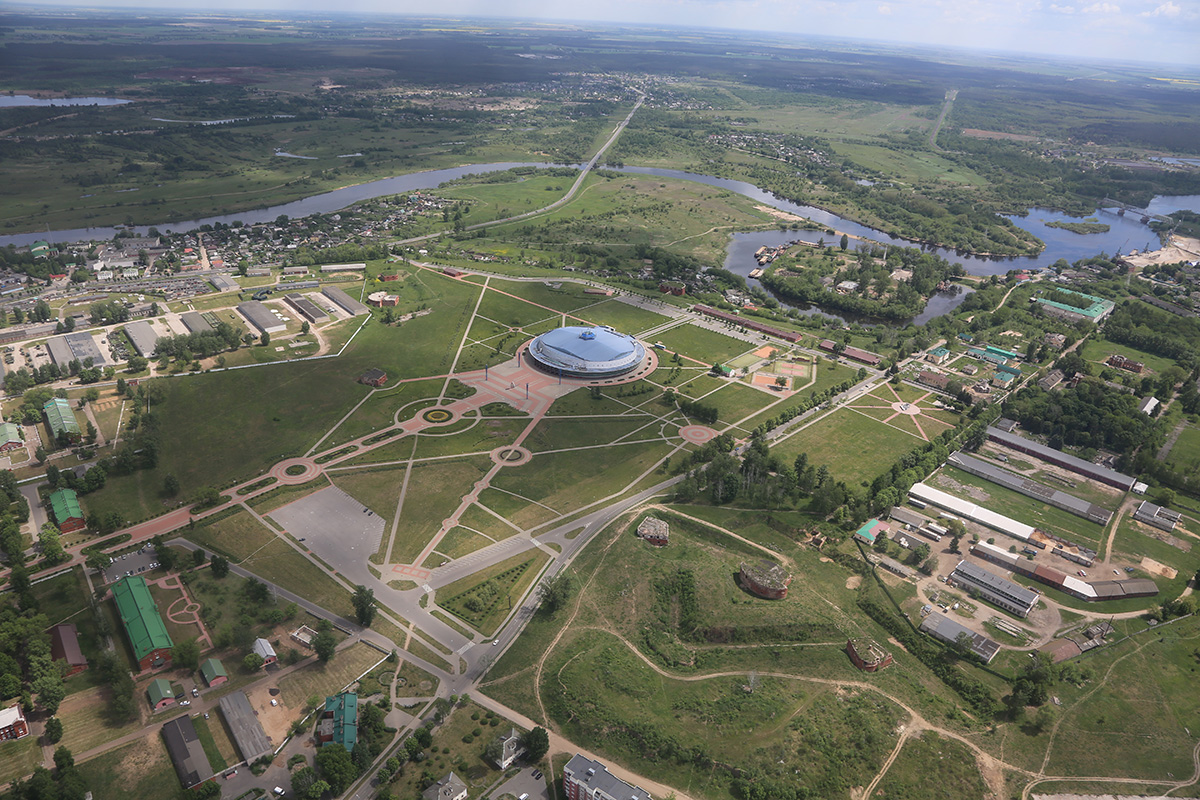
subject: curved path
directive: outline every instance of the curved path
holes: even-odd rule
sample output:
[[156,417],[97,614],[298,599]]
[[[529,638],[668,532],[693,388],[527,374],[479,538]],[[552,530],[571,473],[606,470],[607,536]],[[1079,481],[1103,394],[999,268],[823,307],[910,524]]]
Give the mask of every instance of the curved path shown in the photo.
[[[579,190],[590,171],[594,169],[599,160],[620,135],[647,98],[644,94],[639,94],[638,99],[629,113],[616,127],[607,141],[592,157],[580,172],[572,186],[562,197],[548,205],[535,210],[504,218],[475,224],[465,227],[464,231],[472,231],[500,225],[541,215],[557,209],[570,201]],[[442,236],[444,231],[437,232],[393,242],[393,244],[411,244],[438,238]]]

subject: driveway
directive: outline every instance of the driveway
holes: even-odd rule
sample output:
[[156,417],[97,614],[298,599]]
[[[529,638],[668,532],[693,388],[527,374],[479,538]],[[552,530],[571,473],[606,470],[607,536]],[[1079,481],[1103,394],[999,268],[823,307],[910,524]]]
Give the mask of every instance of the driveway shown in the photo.
[[550,800],[550,795],[546,777],[544,776],[540,779],[533,779],[533,773],[537,770],[533,766],[523,769],[515,776],[502,784],[499,788],[492,792],[491,796],[498,799],[506,794],[510,795],[515,798],[519,798],[528,793],[528,800]]

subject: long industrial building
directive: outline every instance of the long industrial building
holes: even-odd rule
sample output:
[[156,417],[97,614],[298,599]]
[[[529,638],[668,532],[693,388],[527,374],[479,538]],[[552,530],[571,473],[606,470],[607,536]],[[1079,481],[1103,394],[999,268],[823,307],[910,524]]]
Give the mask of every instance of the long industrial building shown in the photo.
[[191,311],[181,314],[180,318],[189,333],[202,333],[214,330],[213,326],[204,318],[200,312]]
[[918,502],[936,506],[962,518],[980,524],[1040,549],[1050,547],[1053,554],[1086,566],[1092,566],[1096,557],[1096,552],[1090,548],[1075,543],[1004,516],[971,502],[954,496],[919,482],[910,489],[910,497]]
[[184,715],[164,724],[161,730],[168,753],[174,765],[180,781],[185,789],[190,789],[213,777],[213,771],[198,735],[191,717]]
[[950,582],[982,596],[985,600],[1022,618],[1027,617],[1037,603],[1039,595],[1034,591],[994,574],[966,560],[961,560],[949,577]]
[[1134,519],[1171,533],[1181,520],[1183,516],[1178,512],[1169,510],[1148,501],[1143,501],[1135,511],[1133,515]]
[[286,324],[276,316],[261,302],[252,300],[238,304],[236,309],[243,317],[262,333],[274,333],[286,331]]
[[155,348],[159,335],[154,329],[150,322],[143,320],[127,323],[124,330],[132,345],[139,355],[145,357],[151,357],[154,353]]
[[1114,581],[1110,580],[1090,582],[1043,565],[1038,565],[1018,555],[984,542],[978,542],[971,547],[971,554],[1043,583],[1080,599],[1091,602],[1153,596],[1158,595],[1158,586],[1149,578],[1132,578]]
[[263,728],[244,691],[238,691],[223,697],[219,700],[219,707],[232,734],[239,753],[248,764],[271,752],[273,747]]
[[1027,454],[1127,492],[1136,483],[1134,478],[1070,455],[1015,434],[1005,432],[995,427],[989,427],[986,434],[990,440],[1010,449]]
[[920,630],[948,644],[954,645],[958,643],[959,637],[966,635],[971,652],[986,664],[990,664],[1000,650],[999,643],[969,629],[947,616],[936,612],[928,615],[921,623]]
[[328,314],[317,306],[309,299],[298,293],[290,293],[284,296],[285,301],[303,317],[311,323],[315,324],[327,321],[329,319]]
[[969,473],[1069,512],[1100,525],[1107,525],[1112,516],[1112,512],[1104,508],[1069,494],[1033,481],[983,460],[961,452],[956,452],[949,457],[948,463]]
[[359,301],[354,299],[341,289],[335,286],[328,286],[321,289],[321,294],[344,311],[352,316],[357,316],[363,314],[369,313],[369,309]]
[[78,360],[82,366],[87,359],[92,359],[92,366],[103,366],[108,363],[91,333],[80,332],[49,339],[46,344],[52,361],[61,369],[66,369],[71,361]]
[[801,334],[776,328],[754,320],[706,306],[697,304],[692,309],[698,313],[738,325],[742,327],[779,338],[792,343],[798,342],[803,338]]

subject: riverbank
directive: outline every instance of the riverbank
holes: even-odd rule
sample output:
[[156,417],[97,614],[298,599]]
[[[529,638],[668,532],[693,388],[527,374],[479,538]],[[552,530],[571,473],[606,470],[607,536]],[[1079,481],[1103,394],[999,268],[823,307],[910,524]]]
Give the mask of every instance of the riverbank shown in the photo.
[[1131,266],[1138,268],[1156,265],[1195,261],[1200,260],[1200,239],[1180,236],[1171,236],[1165,245],[1156,250],[1144,252],[1134,255],[1125,256],[1123,260]]

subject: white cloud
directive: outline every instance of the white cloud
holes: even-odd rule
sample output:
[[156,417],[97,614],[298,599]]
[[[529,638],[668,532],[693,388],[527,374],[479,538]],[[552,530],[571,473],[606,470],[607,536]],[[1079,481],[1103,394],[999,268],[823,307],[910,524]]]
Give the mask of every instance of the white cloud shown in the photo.
[[1173,18],[1179,16],[1182,10],[1181,7],[1170,0],[1160,5],[1153,10],[1148,12],[1143,12],[1140,16],[1147,17],[1168,17]]
[[1083,13],[1096,14],[1117,14],[1121,11],[1120,6],[1105,2],[1098,2],[1083,8]]
[[1051,4],[1048,9],[1054,13],[1065,14],[1074,14],[1076,10],[1074,6],[1060,6],[1055,4]]
[[892,14],[892,9],[890,5],[882,4],[877,7],[877,12],[881,15],[887,16]]

